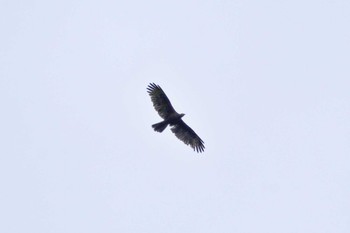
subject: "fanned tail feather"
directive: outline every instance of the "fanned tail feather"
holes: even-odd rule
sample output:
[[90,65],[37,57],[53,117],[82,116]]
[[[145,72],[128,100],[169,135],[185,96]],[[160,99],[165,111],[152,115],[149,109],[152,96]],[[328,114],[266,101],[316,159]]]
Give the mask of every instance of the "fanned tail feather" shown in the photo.
[[152,125],[153,129],[158,132],[160,132],[165,131],[163,130],[167,127],[168,123],[163,121]]

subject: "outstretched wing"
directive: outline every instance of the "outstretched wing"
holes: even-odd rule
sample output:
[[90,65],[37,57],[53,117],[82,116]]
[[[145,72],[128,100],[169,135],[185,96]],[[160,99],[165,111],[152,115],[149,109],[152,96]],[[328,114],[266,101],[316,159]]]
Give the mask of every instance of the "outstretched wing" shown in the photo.
[[171,130],[176,136],[176,137],[182,141],[187,145],[189,145],[196,151],[201,153],[202,152],[203,152],[205,147],[204,144],[203,140],[184,122],[185,121],[179,120],[179,122],[172,127]]
[[148,85],[147,90],[150,96],[153,103],[154,108],[163,119],[167,119],[169,116],[175,112],[176,112],[174,108],[172,106],[169,100],[164,92],[161,88],[161,87],[153,83],[152,83]]

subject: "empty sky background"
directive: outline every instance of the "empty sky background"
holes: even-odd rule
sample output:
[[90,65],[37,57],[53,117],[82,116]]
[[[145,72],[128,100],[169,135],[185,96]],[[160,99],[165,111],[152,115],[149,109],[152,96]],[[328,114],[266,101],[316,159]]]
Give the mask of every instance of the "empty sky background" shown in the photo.
[[[0,1],[0,18],[0,232],[72,233],[85,232],[215,233],[220,232],[270,233],[349,233],[350,227],[350,1],[222,1],[38,1]],[[187,114],[184,119],[205,141],[206,151],[199,155],[180,141],[167,129],[161,134],[154,132],[150,125],[161,120],[154,110],[145,88],[150,81],[159,84],[167,94],[177,111]]]

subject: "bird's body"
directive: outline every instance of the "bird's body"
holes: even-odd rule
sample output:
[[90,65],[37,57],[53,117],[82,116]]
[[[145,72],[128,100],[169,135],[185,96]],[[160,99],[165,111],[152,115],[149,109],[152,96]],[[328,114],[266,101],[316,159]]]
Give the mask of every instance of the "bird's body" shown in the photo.
[[163,121],[153,125],[152,126],[156,132],[162,132],[168,125],[172,126],[176,124],[185,114],[179,114],[175,112],[173,114],[169,115],[169,117],[165,120],[163,120]]
[[161,132],[169,125],[172,127],[171,130],[176,136],[176,137],[182,141],[186,144],[191,146],[195,150],[198,152],[203,152],[205,147],[204,148],[204,143],[194,131],[181,119],[185,114],[181,113],[181,114],[177,113],[171,104],[169,100],[162,89],[157,84],[151,83],[147,89],[153,103],[155,109],[158,113],[164,120],[151,126],[156,130],[154,131]]

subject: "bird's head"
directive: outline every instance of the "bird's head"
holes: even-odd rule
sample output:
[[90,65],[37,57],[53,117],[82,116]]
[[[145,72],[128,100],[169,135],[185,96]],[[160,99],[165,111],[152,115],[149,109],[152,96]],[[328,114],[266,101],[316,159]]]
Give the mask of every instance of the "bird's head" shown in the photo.
[[183,113],[181,113],[180,115],[180,119],[181,118],[186,115]]

